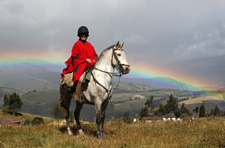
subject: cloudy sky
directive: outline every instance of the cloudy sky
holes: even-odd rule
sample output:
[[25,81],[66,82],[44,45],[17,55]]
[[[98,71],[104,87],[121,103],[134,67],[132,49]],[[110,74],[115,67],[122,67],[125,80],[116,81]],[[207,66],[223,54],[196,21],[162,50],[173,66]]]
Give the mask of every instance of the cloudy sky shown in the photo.
[[0,55],[11,57],[24,58],[33,58],[52,59],[52,57],[64,61],[70,56],[72,46],[77,40],[77,29],[82,25],[88,26],[91,35],[88,39],[93,45],[98,53],[118,41],[125,42],[124,49],[127,55],[128,61],[139,61],[157,64],[166,64],[180,61],[200,58],[220,56],[225,55],[225,0],[188,0],[184,1],[178,0],[89,0],[10,0],[0,0]]

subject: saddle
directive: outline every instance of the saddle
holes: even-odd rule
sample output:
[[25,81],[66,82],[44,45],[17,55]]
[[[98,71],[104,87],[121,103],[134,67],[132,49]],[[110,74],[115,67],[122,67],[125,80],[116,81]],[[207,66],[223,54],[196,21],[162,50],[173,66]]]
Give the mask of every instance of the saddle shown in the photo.
[[66,90],[69,93],[74,93],[73,97],[74,97],[75,100],[78,100],[81,91],[82,91],[86,90],[89,82],[90,82],[91,74],[89,71],[84,71],[80,78],[78,82],[74,82],[73,79],[73,72],[65,74],[63,77],[63,79],[61,81],[62,88]]

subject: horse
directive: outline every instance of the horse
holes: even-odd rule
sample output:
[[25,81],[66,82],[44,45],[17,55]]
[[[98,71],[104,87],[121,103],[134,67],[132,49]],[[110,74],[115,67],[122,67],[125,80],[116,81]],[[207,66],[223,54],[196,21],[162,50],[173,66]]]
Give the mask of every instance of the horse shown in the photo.
[[[104,137],[104,124],[106,109],[110,99],[111,99],[113,90],[112,83],[112,78],[114,73],[115,67],[120,74],[121,75],[130,73],[130,66],[126,60],[126,56],[122,48],[124,43],[120,44],[119,41],[116,44],[109,47],[104,50],[96,61],[92,68],[90,81],[87,86],[86,90],[82,91],[82,98],[86,101],[76,101],[76,107],[74,113],[75,118],[78,131],[79,134],[84,134],[81,128],[81,125],[79,121],[80,112],[84,103],[91,104],[95,105],[96,116],[97,132],[97,138],[101,138]],[[72,135],[69,122],[69,108],[72,96],[73,93],[66,91],[60,84],[60,108],[64,114],[67,124],[67,130],[69,135]]]

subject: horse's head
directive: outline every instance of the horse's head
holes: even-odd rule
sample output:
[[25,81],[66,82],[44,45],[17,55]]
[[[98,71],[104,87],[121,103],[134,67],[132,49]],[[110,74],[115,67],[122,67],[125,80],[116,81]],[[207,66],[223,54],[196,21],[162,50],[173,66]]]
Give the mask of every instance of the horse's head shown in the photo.
[[113,50],[113,54],[112,57],[113,55],[112,61],[112,65],[115,66],[118,71],[123,74],[128,74],[130,71],[130,66],[127,61],[126,56],[122,48],[124,44],[125,43],[120,44],[119,41],[114,45],[114,46],[112,50]]

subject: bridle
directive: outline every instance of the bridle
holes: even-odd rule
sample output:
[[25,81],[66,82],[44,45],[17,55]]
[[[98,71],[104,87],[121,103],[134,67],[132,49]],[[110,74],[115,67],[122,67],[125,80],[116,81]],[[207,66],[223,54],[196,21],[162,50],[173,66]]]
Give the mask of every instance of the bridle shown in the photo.
[[[110,102],[112,107],[112,112],[114,112],[113,106],[112,104],[111,97],[109,97],[112,91],[113,87],[112,86],[110,90],[109,90],[96,79],[93,74],[92,71],[94,69],[95,69],[101,72],[106,73],[112,78],[114,76],[120,77],[119,78],[119,80],[117,85],[115,89],[114,87],[114,90],[118,88],[120,81],[120,79],[123,74],[123,72],[127,72],[126,71],[123,67],[124,66],[130,67],[130,65],[125,64],[121,64],[121,63],[118,58],[118,57],[115,52],[116,50],[120,50],[123,51],[122,49],[117,47],[118,48],[113,47],[112,49],[113,51],[111,59],[111,63],[114,69],[116,67],[119,72],[120,73],[113,73],[109,72],[99,69],[94,65],[92,69],[92,70],[89,71],[90,72],[92,76],[94,81],[98,84],[105,90],[108,95],[107,96],[107,100],[108,98]],[[116,65],[118,66],[114,66],[113,63],[113,55],[115,59],[117,64]]]
[[[95,69],[102,72],[109,74],[110,77],[115,76],[121,77],[126,71],[123,67],[124,66],[130,67],[130,65],[126,64],[121,64],[120,59],[119,61],[118,57],[115,52],[117,50],[119,50],[124,51],[122,49],[118,48],[115,49],[115,48],[112,49],[113,51],[111,59],[111,63],[114,68],[116,67],[119,72],[120,73],[113,73],[109,72],[99,69],[94,66],[94,70]],[[113,63],[113,55],[115,59],[117,64],[115,64],[119,66],[114,66]]]
[[[118,58],[118,57],[115,52],[117,50],[119,50],[124,51],[120,48],[115,48],[113,47],[112,49],[113,51],[111,59],[111,63],[114,69],[116,67],[118,69],[119,73],[113,73],[109,72],[96,68],[95,64],[93,69],[95,69],[101,72],[106,73],[112,78],[112,76],[116,76],[119,77],[119,80],[116,88],[113,89],[117,89],[119,85],[121,76],[124,74],[122,73],[127,71],[122,67],[125,66],[130,67],[130,65],[125,64],[121,64],[121,63]],[[93,71],[90,71],[93,78],[95,82],[101,86],[108,94],[109,97],[110,92],[111,94],[112,88],[109,90],[98,81],[94,76],[92,72]],[[116,65],[118,66],[114,66],[113,63],[113,55],[115,59],[117,64]]]

